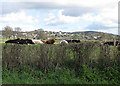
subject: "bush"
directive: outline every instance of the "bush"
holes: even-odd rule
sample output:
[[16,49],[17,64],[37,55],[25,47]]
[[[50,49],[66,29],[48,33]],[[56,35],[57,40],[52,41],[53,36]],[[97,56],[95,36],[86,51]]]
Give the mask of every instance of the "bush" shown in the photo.
[[37,70],[27,67],[28,66],[17,68],[13,68],[7,69],[9,68],[3,68],[3,76],[2,74],[3,80],[3,84],[116,84],[116,85],[120,84],[120,78],[119,73],[120,75],[120,69],[118,65],[114,65],[113,67],[105,67],[103,71],[101,71],[97,68],[90,67],[87,65],[83,65],[81,70],[83,71],[80,75],[76,75],[75,71],[68,68],[50,69],[46,71]]
[[38,84],[36,83],[43,84],[120,84],[120,76],[119,78],[120,72],[120,67],[119,69],[120,63],[120,58],[119,60],[120,53],[117,49],[116,47],[113,47],[105,45],[100,45],[93,42],[82,42],[78,44],[59,45],[50,45],[46,44],[42,45],[38,44],[39,45],[14,45],[10,44],[6,45],[3,45],[2,51],[3,69],[3,83],[7,83],[18,84],[18,83],[23,84],[27,83]]
[[[95,46],[97,45],[93,42],[82,42],[78,44],[70,44],[62,46],[60,45],[50,45],[46,44],[42,45],[7,45],[3,45],[2,51],[3,61],[3,67],[15,67],[26,66],[24,65],[29,66],[34,68],[43,70],[43,71],[55,66],[56,68],[59,67],[66,67],[71,68],[77,70],[83,65],[85,64],[90,65],[95,64],[93,65],[98,64],[101,69],[106,66],[114,65],[113,64],[114,60],[116,60],[118,61],[119,52],[116,50],[115,54],[113,51],[116,49],[111,48],[108,46],[100,45],[102,46]],[[95,53],[96,52],[98,53]]]

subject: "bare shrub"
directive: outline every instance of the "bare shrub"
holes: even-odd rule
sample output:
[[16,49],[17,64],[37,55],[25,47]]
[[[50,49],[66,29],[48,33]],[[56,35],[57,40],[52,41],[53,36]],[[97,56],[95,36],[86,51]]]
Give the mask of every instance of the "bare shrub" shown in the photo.
[[[90,66],[95,62],[100,68],[104,68],[102,67],[106,66],[112,65],[112,62],[114,58],[111,59],[112,56],[110,47],[106,45],[106,46],[99,44],[101,43],[89,42],[80,42],[82,43],[74,44],[62,45],[62,46],[58,44],[59,45],[50,45],[46,44],[42,45],[3,45],[2,52],[3,66],[6,67],[18,67],[26,65],[30,67],[32,67],[36,69],[46,70],[51,68],[54,67],[59,68],[65,66],[63,67],[68,67],[74,69],[79,72],[82,65],[86,64]],[[119,52],[115,53],[115,56],[120,56]]]

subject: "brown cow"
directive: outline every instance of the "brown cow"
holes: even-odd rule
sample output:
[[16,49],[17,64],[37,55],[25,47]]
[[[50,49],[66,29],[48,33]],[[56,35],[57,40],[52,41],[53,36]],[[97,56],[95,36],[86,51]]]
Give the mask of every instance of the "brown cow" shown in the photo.
[[42,39],[43,43],[50,44],[54,44],[56,40],[57,39],[49,39],[51,40],[43,41]]
[[46,43],[46,41],[42,40],[40,40],[44,43]]

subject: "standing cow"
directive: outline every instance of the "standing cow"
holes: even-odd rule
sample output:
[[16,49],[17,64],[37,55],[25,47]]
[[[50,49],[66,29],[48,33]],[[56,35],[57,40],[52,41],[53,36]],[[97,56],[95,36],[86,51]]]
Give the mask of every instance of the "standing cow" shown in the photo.
[[67,44],[69,43],[65,40],[63,40],[59,42],[61,43],[59,44]]
[[14,43],[18,44],[20,39],[18,38],[19,39],[9,40],[5,41],[5,43]]
[[69,43],[80,43],[80,40],[65,40]]
[[40,40],[33,39],[33,41],[32,39],[33,43],[38,44],[43,44],[43,42],[44,41]]
[[[104,45],[114,46],[114,43],[115,42],[111,41],[109,42],[105,42]],[[116,46],[120,44],[117,40],[115,43],[116,44],[115,47]]]
[[56,40],[57,39],[51,39],[44,42],[47,44],[54,44]]
[[9,43],[22,44],[34,44],[34,42],[30,39],[21,39],[17,38],[19,39],[9,40],[4,43]]

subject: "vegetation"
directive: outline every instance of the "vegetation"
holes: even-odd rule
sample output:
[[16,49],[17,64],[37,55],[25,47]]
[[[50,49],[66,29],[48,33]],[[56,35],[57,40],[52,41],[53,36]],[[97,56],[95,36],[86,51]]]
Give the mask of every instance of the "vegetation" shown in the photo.
[[4,32],[3,30],[2,35],[6,38],[10,38],[11,36],[12,34],[13,36],[13,29],[11,27],[7,26],[4,28]]
[[3,68],[3,84],[114,84],[119,85],[120,83],[119,78],[120,78],[119,74],[120,76],[120,69],[118,65],[114,65],[111,67],[106,67],[102,70],[100,70],[97,68],[88,67],[87,65],[83,65],[81,69],[81,72],[78,74],[76,74],[75,70],[71,70],[70,68],[60,68],[58,69],[52,68],[46,71],[37,70],[27,67],[23,66],[25,67],[15,68]]
[[66,32],[58,31],[60,32],[45,31],[41,28],[37,30],[26,32],[22,32],[22,29],[19,27],[11,28],[10,26],[6,26],[6,28],[5,26],[2,32],[2,35],[0,30],[0,35],[4,36],[2,37],[7,39],[11,38],[9,39],[18,38],[28,38],[32,39],[30,38],[34,39],[32,38],[38,39],[42,39],[47,40],[45,39],[50,38],[65,39],[73,39],[88,40],[97,40],[101,41],[112,40],[112,42],[115,38],[117,41],[120,37],[117,35],[115,35],[107,33],[93,31],[77,32]]
[[60,45],[59,44],[53,45],[46,45],[48,44],[40,45],[41,44],[35,45],[15,45],[10,44],[6,45],[3,45],[2,51],[3,61],[3,75],[2,73],[3,79],[3,84],[115,84],[119,85],[120,83],[120,57],[120,51],[116,48],[118,47],[103,45],[99,45],[99,42],[92,42],[88,41],[90,42],[82,42],[78,44]]

